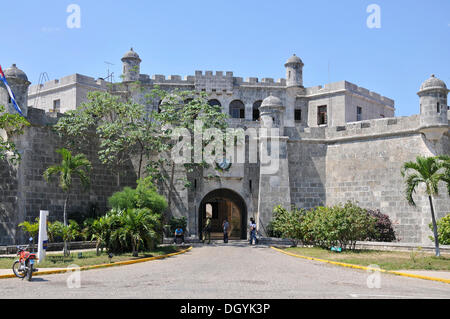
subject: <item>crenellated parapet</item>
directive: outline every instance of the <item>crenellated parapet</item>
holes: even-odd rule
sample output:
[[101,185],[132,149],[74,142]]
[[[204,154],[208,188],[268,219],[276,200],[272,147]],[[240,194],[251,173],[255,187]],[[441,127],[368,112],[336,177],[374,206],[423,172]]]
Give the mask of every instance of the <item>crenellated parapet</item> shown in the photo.
[[233,76],[233,72],[229,71],[225,72],[221,71],[200,71],[196,70],[194,75],[188,75],[183,77],[180,75],[171,75],[167,76],[158,74],[152,76],[141,74],[139,80],[141,83],[149,85],[172,86],[194,86],[195,90],[211,93],[231,93],[235,89],[240,87],[247,88],[268,88],[272,87],[277,88],[284,88],[286,85],[286,79],[279,79],[276,81],[272,78],[264,78],[260,79],[256,77],[250,77],[246,78]]

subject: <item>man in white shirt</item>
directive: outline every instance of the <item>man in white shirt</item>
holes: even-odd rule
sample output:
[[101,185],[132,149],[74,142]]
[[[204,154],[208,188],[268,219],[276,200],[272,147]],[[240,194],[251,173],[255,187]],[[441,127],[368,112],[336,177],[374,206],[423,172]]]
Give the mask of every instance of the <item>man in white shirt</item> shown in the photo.
[[250,245],[254,244],[253,243],[253,238],[255,241],[255,245],[257,244],[256,231],[256,225],[255,221],[253,217],[251,217],[250,220]]

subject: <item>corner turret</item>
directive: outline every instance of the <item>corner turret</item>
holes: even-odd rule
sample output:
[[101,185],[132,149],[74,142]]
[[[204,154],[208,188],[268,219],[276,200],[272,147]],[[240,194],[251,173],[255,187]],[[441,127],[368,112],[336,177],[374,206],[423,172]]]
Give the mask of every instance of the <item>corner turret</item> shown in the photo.
[[303,67],[304,65],[301,59],[294,54],[293,56],[289,58],[285,64],[286,70],[286,86],[289,87],[303,87]]
[[[16,101],[25,117],[27,116],[28,110],[28,88],[31,83],[29,82],[26,74],[15,65],[17,64],[12,64],[12,66],[3,71],[10,87],[14,94]],[[17,114],[6,87],[3,82],[0,81],[0,105],[4,105],[6,109],[6,112],[13,114]]]
[[449,91],[445,83],[433,75],[422,84],[419,92],[418,93],[420,100],[420,126],[421,130],[429,140],[439,140],[444,132],[448,131],[448,120],[447,115],[448,111],[447,100],[447,96]]
[[125,82],[132,82],[137,81],[139,80],[140,72],[140,64],[142,61],[137,53],[132,48],[122,57],[121,61],[123,62],[123,68],[122,81]]

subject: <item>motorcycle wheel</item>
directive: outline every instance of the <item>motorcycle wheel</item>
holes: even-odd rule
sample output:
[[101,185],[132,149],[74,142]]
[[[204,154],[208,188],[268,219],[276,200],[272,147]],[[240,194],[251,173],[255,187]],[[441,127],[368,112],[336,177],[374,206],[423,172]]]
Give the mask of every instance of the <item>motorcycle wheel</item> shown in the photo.
[[21,264],[19,260],[18,260],[16,261],[15,261],[12,267],[12,269],[16,277],[20,278],[24,278],[25,277],[25,273],[23,271],[19,271]]

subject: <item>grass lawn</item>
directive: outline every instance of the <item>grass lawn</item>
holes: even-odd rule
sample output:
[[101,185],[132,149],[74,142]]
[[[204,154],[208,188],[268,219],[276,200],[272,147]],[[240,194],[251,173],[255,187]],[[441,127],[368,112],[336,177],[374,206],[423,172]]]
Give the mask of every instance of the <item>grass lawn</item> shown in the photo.
[[340,253],[330,251],[325,249],[314,247],[293,247],[285,249],[288,252],[304,256],[312,257],[352,264],[364,266],[377,265],[386,270],[441,270],[450,271],[450,255],[441,253],[441,257],[435,257],[433,253],[417,251],[411,252],[359,250],[355,251],[344,251]]
[[[84,266],[111,263],[105,250],[100,256],[96,256],[96,251],[87,251],[82,253],[82,258],[78,258],[78,252],[71,253],[70,257],[65,257],[61,254],[47,254],[46,258],[43,262],[38,264],[38,268],[65,268],[71,264],[75,264],[79,266]],[[152,251],[144,252],[139,252],[139,257],[133,257],[131,252],[118,255],[114,255],[111,262],[115,262],[129,260],[134,260],[142,258],[153,257],[173,253],[181,250],[185,248],[171,246],[164,247],[159,247]],[[0,269],[10,269],[17,258],[0,258]]]

